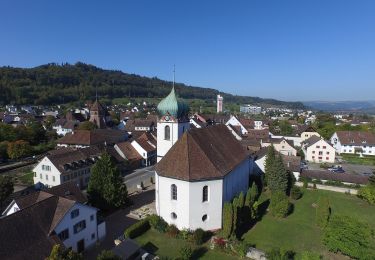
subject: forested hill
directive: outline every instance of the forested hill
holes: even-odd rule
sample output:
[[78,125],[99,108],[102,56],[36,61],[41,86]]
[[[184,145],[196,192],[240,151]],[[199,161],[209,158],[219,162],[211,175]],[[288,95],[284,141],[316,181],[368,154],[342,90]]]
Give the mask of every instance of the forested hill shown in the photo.
[[[0,67],[0,104],[26,104],[47,105],[89,100],[94,98],[96,89],[100,97],[110,99],[124,97],[163,97],[168,94],[172,86],[172,82],[161,80],[157,78],[149,78],[113,70],[106,70],[79,62],[75,64],[63,64],[61,65],[53,63],[32,68],[26,68]],[[189,86],[177,83],[176,89],[180,97],[187,99],[196,99],[211,100],[215,99],[218,93],[222,94],[226,102],[231,102],[243,104],[266,104],[294,108],[304,108],[303,104],[299,102],[285,102],[272,99],[265,99],[254,97],[237,96],[220,92],[214,89]]]

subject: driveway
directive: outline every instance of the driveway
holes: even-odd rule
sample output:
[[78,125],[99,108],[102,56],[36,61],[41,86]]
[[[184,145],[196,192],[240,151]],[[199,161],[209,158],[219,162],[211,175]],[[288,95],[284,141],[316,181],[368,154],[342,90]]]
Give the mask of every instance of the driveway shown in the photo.
[[138,221],[127,216],[131,210],[138,208],[151,203],[155,200],[155,193],[154,186],[149,186],[146,191],[139,193],[134,193],[129,195],[134,204],[131,207],[119,210],[109,216],[105,217],[106,227],[106,235],[105,239],[96,246],[90,249],[84,253],[84,259],[96,259],[96,256],[103,250],[108,250],[112,249],[115,245],[114,240],[123,234],[125,229]]
[[[346,173],[353,174],[372,173],[372,172],[374,168],[373,166],[363,165],[354,164],[342,163],[341,164],[337,163],[327,164],[329,165],[341,165],[343,169],[344,169]],[[308,169],[311,170],[325,170],[322,168],[320,168],[320,164],[318,163],[313,163],[309,162],[308,165]]]

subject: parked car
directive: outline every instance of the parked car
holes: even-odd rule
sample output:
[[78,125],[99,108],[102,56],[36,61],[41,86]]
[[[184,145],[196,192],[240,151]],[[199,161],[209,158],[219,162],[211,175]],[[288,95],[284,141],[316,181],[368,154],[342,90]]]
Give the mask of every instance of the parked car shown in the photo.
[[345,173],[345,170],[340,166],[336,166],[328,168],[329,171],[336,173]]

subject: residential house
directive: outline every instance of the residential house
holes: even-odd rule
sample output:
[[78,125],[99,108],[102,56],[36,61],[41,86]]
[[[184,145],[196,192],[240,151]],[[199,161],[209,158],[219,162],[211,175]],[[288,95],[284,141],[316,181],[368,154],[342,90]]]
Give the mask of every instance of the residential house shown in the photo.
[[366,155],[375,155],[375,134],[370,132],[360,131],[338,131],[333,134],[330,140],[331,143],[335,149],[338,154],[344,153],[354,154],[356,153]]
[[61,136],[65,136],[66,134],[71,133],[74,131],[75,127],[77,127],[79,123],[78,121],[69,121],[65,119],[59,119],[53,124],[52,129],[54,129],[56,131],[57,135]]
[[61,138],[57,142],[57,146],[62,147],[71,147],[82,148],[89,147],[95,145],[113,145],[119,142],[126,141],[128,138],[128,134],[126,131],[111,129],[95,129],[93,130],[76,130],[72,132],[67,134]]
[[50,152],[51,153],[47,155],[33,168],[34,176],[34,184],[41,183],[48,187],[56,186],[68,182],[72,182],[82,188],[87,187],[88,184],[92,166],[98,159],[103,151],[97,147],[92,145],[92,147],[80,149],[66,148],[61,149]]
[[317,136],[313,136],[303,142],[302,145],[302,149],[305,155],[305,160],[310,162],[323,163],[334,163],[335,161],[335,149],[326,141],[322,138]]
[[141,164],[143,165],[141,166],[148,166],[152,165],[156,163],[156,159],[157,153],[156,155],[157,146],[157,142],[156,137],[155,137],[150,133],[143,133],[141,136],[131,142],[131,144],[137,152],[143,159]]
[[63,196],[56,195],[53,191],[48,190],[36,192],[12,202],[10,206],[13,210],[0,219],[0,255],[0,259],[25,259],[42,260],[49,256],[54,245],[59,244],[66,248],[71,248],[75,251],[80,252],[92,247],[100,240],[104,238],[106,233],[105,222],[98,222],[97,209],[71,197],[67,198]]
[[267,147],[271,145],[273,145],[276,151],[279,152],[284,155],[295,156],[297,155],[297,149],[293,146],[293,142],[284,138],[270,138],[268,142],[262,142],[261,145],[263,147]]

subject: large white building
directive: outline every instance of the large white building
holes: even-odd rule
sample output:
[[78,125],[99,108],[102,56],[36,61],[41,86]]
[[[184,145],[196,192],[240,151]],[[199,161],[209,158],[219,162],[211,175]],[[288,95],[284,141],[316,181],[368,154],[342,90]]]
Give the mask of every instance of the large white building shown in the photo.
[[66,148],[50,152],[51,154],[45,156],[33,169],[34,175],[34,184],[41,183],[48,187],[56,186],[68,182],[72,182],[82,188],[86,187],[89,181],[89,177],[91,173],[91,168],[100,156],[102,152],[98,147],[92,145],[92,147],[80,149]]
[[330,140],[331,143],[335,149],[338,154],[345,153],[354,154],[356,153],[366,155],[375,155],[375,135],[369,132],[359,131],[338,131],[333,134]]
[[188,111],[187,107],[178,102],[175,96],[174,89],[171,94],[159,104],[158,108],[161,118],[158,124],[158,162],[155,173],[156,213],[170,224],[174,224],[180,229],[193,229],[201,228],[205,230],[216,230],[222,228],[222,210],[224,202],[229,201],[242,191],[246,192],[249,184],[250,160],[241,145],[224,125],[211,126],[206,128],[194,129],[189,130],[189,121],[185,119]]

